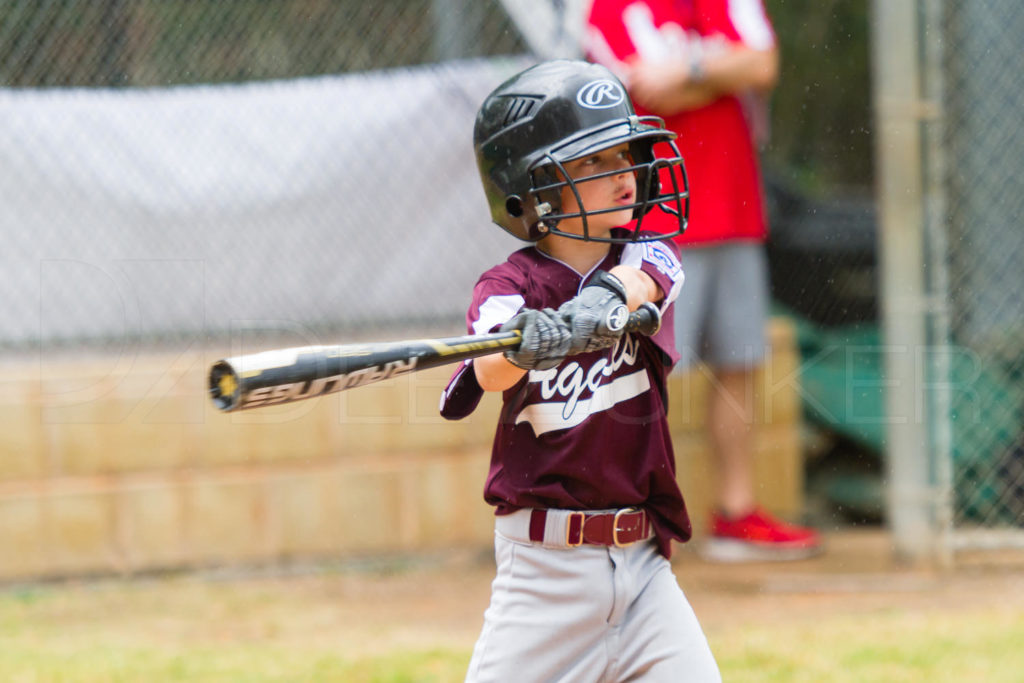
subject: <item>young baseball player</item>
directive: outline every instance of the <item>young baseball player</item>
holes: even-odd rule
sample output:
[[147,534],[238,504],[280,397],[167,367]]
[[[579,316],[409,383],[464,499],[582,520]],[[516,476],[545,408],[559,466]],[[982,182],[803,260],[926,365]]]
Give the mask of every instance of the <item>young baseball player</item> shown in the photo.
[[[578,61],[544,62],[509,79],[486,98],[476,118],[474,141],[480,172],[494,223],[531,244],[480,276],[466,320],[473,333],[518,329],[523,339],[517,350],[472,360],[459,367],[442,397],[441,414],[455,420],[472,413],[484,391],[504,392],[484,498],[495,507],[497,576],[467,676],[467,681],[719,681],[719,672],[701,628],[670,568],[671,541],[690,538],[690,523],[677,483],[666,415],[666,377],[677,357],[671,319],[683,276],[675,246],[662,240],[673,235],[643,231],[644,217],[654,210],[675,216],[679,234],[685,229],[689,195],[679,155],[654,155],[655,146],[676,146],[658,118],[638,118],[620,82],[606,68]],[[649,337],[627,330],[627,310],[659,313],[666,323]]]

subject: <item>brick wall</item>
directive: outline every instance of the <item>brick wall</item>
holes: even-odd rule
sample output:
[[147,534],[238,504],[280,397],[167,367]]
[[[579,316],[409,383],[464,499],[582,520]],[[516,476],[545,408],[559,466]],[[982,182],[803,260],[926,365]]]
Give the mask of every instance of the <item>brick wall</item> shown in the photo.
[[[126,354],[88,359],[7,361],[0,395],[0,580],[133,572],[166,568],[257,563],[358,554],[404,552],[456,546],[489,546],[492,533],[491,513],[481,495],[499,401],[488,395],[475,414],[463,422],[447,422],[437,415],[437,402],[451,368],[420,372],[357,390],[300,403],[234,414],[218,413],[204,394],[206,369],[218,356],[190,351],[182,354]],[[759,427],[757,434],[759,496],[769,508],[786,515],[800,511],[803,472],[799,446],[798,360],[792,328],[778,319],[770,325],[774,351],[752,400]],[[705,519],[711,478],[703,431],[703,397],[711,385],[704,369],[672,376],[670,417],[675,437],[679,476],[699,532]]]

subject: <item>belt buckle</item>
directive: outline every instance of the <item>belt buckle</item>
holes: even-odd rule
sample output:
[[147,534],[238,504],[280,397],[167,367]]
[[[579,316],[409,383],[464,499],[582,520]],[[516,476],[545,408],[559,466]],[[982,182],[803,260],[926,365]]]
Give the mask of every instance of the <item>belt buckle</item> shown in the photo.
[[[582,545],[584,541],[584,528],[586,520],[586,516],[584,512],[580,511],[572,511],[569,515],[566,521],[566,537],[565,541],[567,547],[577,547]],[[576,531],[576,542],[572,541],[574,526]],[[578,520],[578,524],[573,525],[574,520]]]
[[615,547],[627,547],[636,543],[636,540],[627,542],[620,542],[619,537],[619,531],[626,531],[626,529],[620,529],[619,525],[621,516],[625,514],[630,514],[642,512],[638,507],[630,507],[621,509],[616,512],[613,520],[612,535],[613,543]]

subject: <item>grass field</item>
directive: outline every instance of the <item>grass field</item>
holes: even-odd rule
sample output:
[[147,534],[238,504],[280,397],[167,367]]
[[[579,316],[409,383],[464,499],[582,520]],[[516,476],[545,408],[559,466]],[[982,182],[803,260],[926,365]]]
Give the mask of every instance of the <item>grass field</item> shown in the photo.
[[[361,654],[340,644],[287,642],[274,644],[272,633],[219,639],[205,644],[198,639],[168,639],[157,629],[144,632],[120,631],[78,620],[89,610],[87,599],[45,595],[26,603],[19,597],[2,599],[3,624],[0,681],[306,681],[441,682],[462,680],[472,644],[457,648],[378,647]],[[1020,613],[991,610],[927,617],[897,610],[868,617],[824,616],[818,623],[748,629],[740,627],[712,633],[711,641],[726,681],[1020,681],[1024,672],[1024,626]],[[67,628],[36,615],[48,612],[70,616],[65,610],[78,612]]]
[[[0,682],[268,681],[441,682],[462,680],[488,597],[492,567],[477,556],[461,563],[366,569],[337,568],[284,576],[192,574],[152,578],[42,584],[0,588]],[[1023,681],[1024,669],[1024,573],[1014,568],[941,577],[899,574],[829,573],[816,566],[725,568],[687,564],[676,570],[704,625],[726,681]]]
[[780,624],[775,627],[729,630],[714,634],[712,640],[725,680],[746,681],[915,682],[1024,681],[1024,617],[1019,610],[980,609],[952,614],[926,615],[895,609],[886,612],[853,618],[845,615],[824,615],[814,624]]

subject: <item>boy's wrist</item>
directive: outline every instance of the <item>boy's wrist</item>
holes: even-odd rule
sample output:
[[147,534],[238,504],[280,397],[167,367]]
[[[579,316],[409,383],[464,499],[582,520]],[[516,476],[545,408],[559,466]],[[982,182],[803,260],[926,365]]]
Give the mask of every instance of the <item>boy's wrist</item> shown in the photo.
[[614,274],[608,271],[598,270],[593,275],[590,282],[585,286],[589,287],[594,286],[599,286],[609,290],[618,296],[622,303],[626,303],[628,299],[628,294],[626,286],[621,279]]
[[618,265],[613,268],[611,274],[619,279],[624,285],[627,297],[625,301],[630,311],[634,311],[645,302],[658,302],[664,297],[664,293],[656,280],[643,270],[624,265]]

